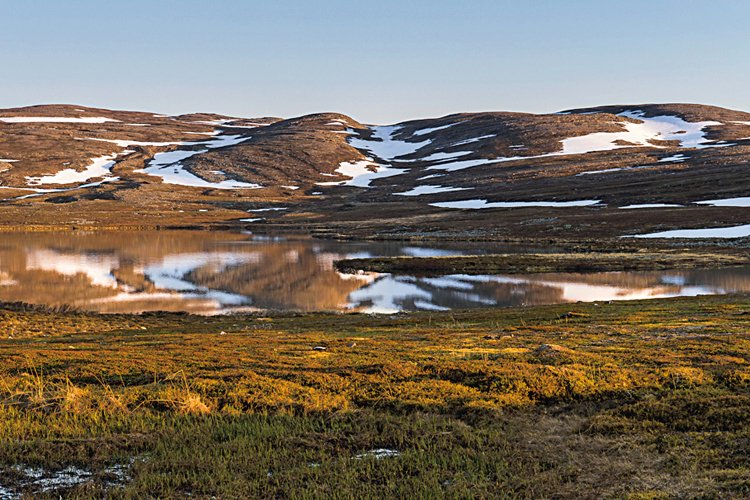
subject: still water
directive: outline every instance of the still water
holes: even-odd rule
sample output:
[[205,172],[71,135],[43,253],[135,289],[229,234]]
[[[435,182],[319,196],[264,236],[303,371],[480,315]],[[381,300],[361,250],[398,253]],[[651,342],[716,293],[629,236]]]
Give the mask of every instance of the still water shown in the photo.
[[560,273],[502,276],[455,275],[431,277],[369,273],[345,275],[334,270],[333,261],[344,258],[405,255],[425,256],[522,250],[493,245],[418,245],[405,243],[341,242],[307,239],[258,237],[249,234],[181,231],[135,232],[0,233],[0,301],[65,306],[102,312],[183,311],[204,314],[264,310],[391,312],[542,304],[602,300],[622,300],[750,291],[750,268],[650,272]]

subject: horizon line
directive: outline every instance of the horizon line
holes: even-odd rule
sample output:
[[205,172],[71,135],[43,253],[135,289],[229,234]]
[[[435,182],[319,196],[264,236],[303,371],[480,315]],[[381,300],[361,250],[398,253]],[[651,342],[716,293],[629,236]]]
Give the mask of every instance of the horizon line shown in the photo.
[[[613,103],[581,106],[546,112],[523,111],[507,109],[493,109],[454,111],[446,114],[416,117],[409,118],[386,124],[390,125],[423,120],[434,120],[464,114],[499,113],[509,113],[535,115],[539,116],[560,114],[580,110],[609,107],[630,107],[663,105],[680,105],[713,107],[735,112],[750,113],[750,111],[728,107],[716,104],[710,104],[698,102],[655,102],[623,103]],[[287,116],[271,115],[260,114],[251,116],[243,116],[239,114],[225,114],[214,111],[192,111],[173,113],[163,113],[152,110],[137,109],[113,108],[102,107],[98,105],[91,105],[75,103],[50,102],[0,108],[0,112],[16,109],[50,106],[58,106],[75,107],[118,112],[151,113],[171,117],[194,114],[210,114],[229,118],[248,119],[257,119],[276,118],[280,120],[289,120],[322,114],[339,114],[351,118],[360,123],[370,125],[384,125],[380,123],[362,121],[349,114],[339,111],[318,111]]]

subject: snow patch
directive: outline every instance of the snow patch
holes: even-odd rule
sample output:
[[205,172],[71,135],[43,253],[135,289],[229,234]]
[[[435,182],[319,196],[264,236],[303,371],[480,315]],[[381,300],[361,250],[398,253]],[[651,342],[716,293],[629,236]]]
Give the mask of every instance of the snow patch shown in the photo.
[[103,117],[0,117],[0,121],[8,123],[74,123],[99,124],[109,122],[119,122],[119,120]]
[[457,125],[462,122],[456,122],[449,124],[445,125],[436,127],[417,130],[413,132],[412,136],[419,136],[426,135],[432,133],[436,131],[443,130]]
[[288,210],[288,207],[271,207],[267,208],[260,208],[252,209],[248,210],[249,213],[258,212],[275,211],[279,211]]
[[155,147],[162,146],[181,145],[185,143],[181,142],[147,142],[124,139],[125,140],[118,140],[99,138],[85,138],[85,140],[89,140],[112,143],[122,148],[126,148],[130,146],[153,146]]
[[712,228],[692,229],[683,229],[664,231],[655,233],[623,236],[629,238],[715,238],[726,239],[746,237],[750,236],[750,224],[736,226]]
[[488,134],[490,135],[486,135],[478,137],[467,139],[454,143],[453,143],[451,147],[469,144],[481,141],[487,139],[497,137],[497,134]]
[[435,194],[447,192],[467,190],[474,189],[472,188],[446,187],[435,185],[421,185],[423,186],[418,186],[408,191],[396,193],[392,193],[395,195],[406,196],[417,196]]
[[202,124],[207,125],[218,126],[226,124],[231,122],[235,120],[227,119],[218,119],[216,120],[211,120],[193,121],[187,122],[189,123]]
[[719,207],[750,207],[750,197],[738,197],[734,198],[730,198],[709,200],[699,201],[694,203],[701,205],[705,205]]
[[422,142],[409,142],[392,138],[393,135],[403,127],[401,126],[371,126],[373,139],[364,139],[360,137],[351,137],[348,142],[351,146],[368,151],[378,158],[387,161],[393,161],[400,157],[410,155],[433,142],[429,139]]
[[640,209],[661,208],[666,208],[683,207],[683,205],[675,204],[660,204],[656,203],[654,204],[635,204],[619,207],[619,209]]
[[444,163],[427,167],[427,170],[442,170],[447,172],[451,172],[493,163],[513,161],[526,159],[537,158],[535,157],[524,157],[519,156],[515,157],[493,158],[489,159],[485,158],[470,160],[457,161]]
[[665,157],[658,160],[658,163],[671,162],[677,163],[681,163],[690,158],[689,157],[689,156],[682,154],[677,154],[671,156]]
[[485,199],[476,199],[472,200],[467,200],[444,202],[432,203],[429,205],[441,208],[468,209],[507,208],[540,207],[562,208],[569,207],[581,207],[597,205],[602,202],[599,200],[583,200],[559,202],[553,202],[535,201],[523,202],[519,201],[515,202],[489,202]]
[[78,171],[74,169],[63,169],[54,174],[35,177],[26,177],[28,185],[33,186],[51,184],[67,184],[82,183],[94,178],[110,177],[112,168],[115,164],[114,159],[117,155],[107,155],[92,159],[91,163],[82,171]]
[[588,175],[603,174],[621,171],[627,171],[643,169],[654,168],[659,168],[655,165],[641,165],[637,166],[623,167],[614,168],[592,171],[587,171],[576,174],[576,176],[583,176]]
[[620,167],[618,168],[612,168],[600,170],[592,171],[586,171],[576,174],[576,176],[582,176],[599,174],[608,173],[627,170],[630,168],[626,167]]
[[393,168],[373,162],[372,158],[351,162],[342,162],[335,171],[342,175],[351,178],[347,181],[318,182],[317,185],[326,186],[349,186],[367,188],[371,187],[370,184],[374,179],[384,178],[403,174],[406,170]]
[[156,154],[148,163],[146,168],[135,171],[162,178],[162,183],[193,187],[220,189],[257,189],[263,187],[257,184],[231,180],[226,180],[219,182],[210,182],[186,170],[182,163],[186,159],[219,148],[235,145],[248,140],[250,137],[239,135],[220,135],[211,140],[199,144],[204,148],[196,150],[178,150]]
[[680,141],[680,147],[687,148],[693,148],[702,145],[706,142],[704,128],[723,124],[716,121],[688,122],[676,116],[665,115],[647,118],[642,111],[626,111],[619,114],[621,116],[642,121],[641,123],[623,122],[627,131],[619,132],[599,132],[562,140],[563,149],[560,154],[583,154],[598,151],[605,151],[628,147],[659,147],[649,142],[654,140],[663,141]]

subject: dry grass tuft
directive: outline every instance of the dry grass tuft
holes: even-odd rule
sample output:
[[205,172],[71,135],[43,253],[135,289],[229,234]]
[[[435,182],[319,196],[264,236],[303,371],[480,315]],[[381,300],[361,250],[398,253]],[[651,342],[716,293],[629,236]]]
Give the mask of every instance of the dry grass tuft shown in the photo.
[[177,402],[182,413],[194,415],[207,414],[211,412],[211,409],[202,400],[200,396],[194,393],[189,393],[181,400]]

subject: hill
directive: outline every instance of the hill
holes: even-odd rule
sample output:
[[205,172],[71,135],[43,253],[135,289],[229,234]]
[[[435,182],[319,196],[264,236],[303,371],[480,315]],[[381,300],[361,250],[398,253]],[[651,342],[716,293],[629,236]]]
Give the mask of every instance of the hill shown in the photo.
[[254,230],[299,230],[355,236],[489,238],[540,237],[613,237],[674,229],[744,225],[750,218],[739,207],[750,206],[748,163],[750,156],[750,113],[694,104],[607,105],[548,114],[496,112],[464,113],[385,126],[367,125],[341,114],[323,113],[287,119],[265,117],[243,118],[204,113],[174,116],[63,105],[47,105],[0,110],[0,224],[7,226],[253,226]]

